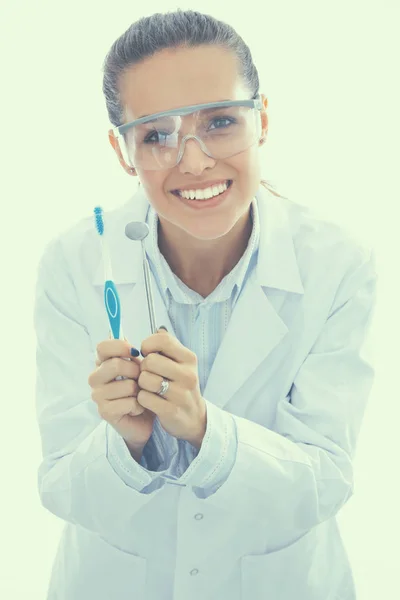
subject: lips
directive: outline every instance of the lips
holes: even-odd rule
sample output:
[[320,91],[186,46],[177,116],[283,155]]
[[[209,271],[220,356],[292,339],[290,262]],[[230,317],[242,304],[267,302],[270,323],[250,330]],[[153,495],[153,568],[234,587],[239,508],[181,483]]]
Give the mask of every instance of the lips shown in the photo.
[[175,194],[176,196],[179,192],[184,191],[188,191],[192,190],[196,191],[197,189],[202,190],[204,190],[210,187],[218,186],[222,184],[227,184],[228,188],[229,188],[233,180],[227,179],[225,180],[219,180],[216,182],[205,183],[199,187],[200,184],[193,184],[193,186],[189,187],[190,186],[185,186],[185,188],[179,188],[171,191],[171,193]]
[[197,191],[195,190],[206,190],[207,188],[226,184],[228,189],[230,188],[233,182],[233,179],[224,179],[226,180],[218,183],[213,183],[209,184],[205,187],[197,188],[199,187],[186,188],[182,190],[181,189],[173,190],[172,189],[171,194],[173,194],[179,198],[183,198],[182,197],[179,192],[183,191],[187,192],[191,190]]

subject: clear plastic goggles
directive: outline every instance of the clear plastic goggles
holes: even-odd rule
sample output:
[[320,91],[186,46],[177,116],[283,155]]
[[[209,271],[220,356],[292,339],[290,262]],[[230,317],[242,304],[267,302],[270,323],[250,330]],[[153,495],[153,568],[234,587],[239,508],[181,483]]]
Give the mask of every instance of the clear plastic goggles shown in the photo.
[[190,139],[196,139],[204,153],[213,159],[223,159],[233,156],[246,150],[258,141],[262,128],[259,113],[262,108],[262,101],[260,95],[250,100],[228,101],[189,106],[147,116],[113,128],[114,134],[118,141],[121,152],[126,163],[132,167],[138,167],[144,170],[160,170],[172,168],[178,164],[183,155],[186,141]]

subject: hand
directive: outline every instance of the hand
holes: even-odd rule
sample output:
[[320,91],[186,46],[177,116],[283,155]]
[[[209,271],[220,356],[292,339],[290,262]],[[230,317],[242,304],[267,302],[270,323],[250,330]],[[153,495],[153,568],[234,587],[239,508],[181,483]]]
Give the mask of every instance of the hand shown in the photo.
[[[140,365],[143,359],[139,357],[131,357],[130,352],[131,345],[126,341],[114,339],[110,339],[97,344],[97,352],[96,369],[89,375],[88,382],[92,390],[91,397],[98,407],[98,411],[101,417],[113,426],[116,431],[123,437],[131,451],[140,453],[151,436],[156,415],[137,403],[137,395],[139,388],[137,381],[140,371]],[[118,381],[114,381],[117,376],[123,376],[128,379]],[[129,361],[123,359],[123,357],[129,358]]]
[[[143,341],[141,347],[142,354],[146,357],[140,362],[140,374],[138,381],[140,390],[137,396],[137,400],[140,405],[156,414],[163,428],[172,436],[188,441],[199,449],[206,431],[206,403],[200,392],[196,354],[181,344],[177,338],[161,329],[157,333],[152,335]],[[163,378],[169,380],[169,388],[164,397],[157,394]]]

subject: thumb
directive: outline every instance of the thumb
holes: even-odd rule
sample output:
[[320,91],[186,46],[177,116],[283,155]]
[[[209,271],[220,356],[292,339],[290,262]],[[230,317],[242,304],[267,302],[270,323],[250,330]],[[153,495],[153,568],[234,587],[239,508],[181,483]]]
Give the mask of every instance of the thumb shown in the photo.
[[131,348],[134,347],[136,350],[136,347],[132,346],[125,336],[124,338],[124,341],[126,341],[128,345],[128,347],[129,357],[131,361],[136,362],[139,364],[140,364],[143,359],[139,356],[132,356],[130,353]]

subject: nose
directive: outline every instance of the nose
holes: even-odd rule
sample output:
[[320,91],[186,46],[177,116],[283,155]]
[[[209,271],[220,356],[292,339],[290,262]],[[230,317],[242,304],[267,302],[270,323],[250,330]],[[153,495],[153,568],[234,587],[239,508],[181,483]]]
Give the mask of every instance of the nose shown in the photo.
[[178,163],[178,167],[181,173],[190,173],[194,175],[199,175],[207,168],[212,168],[215,164],[215,160],[207,155],[202,149],[199,140],[198,140],[192,136],[188,139],[182,140],[183,146],[183,150],[181,150],[182,156]]

